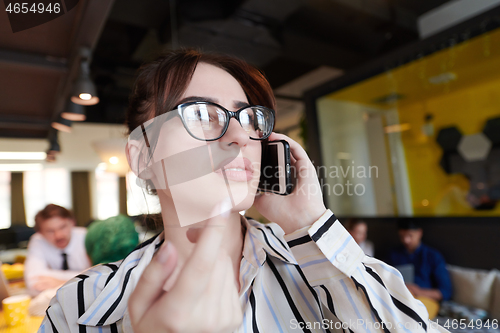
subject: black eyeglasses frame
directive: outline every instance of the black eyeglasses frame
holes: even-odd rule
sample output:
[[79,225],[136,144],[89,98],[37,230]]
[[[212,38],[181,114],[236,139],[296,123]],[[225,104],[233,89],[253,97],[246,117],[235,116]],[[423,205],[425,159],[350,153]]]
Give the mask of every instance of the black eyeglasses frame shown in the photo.
[[[180,118],[186,131],[194,138],[201,141],[214,141],[218,140],[223,137],[227,130],[229,126],[230,121],[233,117],[241,124],[239,117],[240,113],[244,110],[249,108],[256,107],[264,109],[269,111],[271,115],[271,119],[272,125],[271,129],[268,134],[260,138],[253,138],[249,136],[251,140],[261,141],[267,139],[273,131],[275,123],[275,111],[272,109],[264,106],[258,105],[251,105],[245,106],[241,108],[236,111],[230,111],[220,105],[216,103],[205,101],[195,101],[191,102],[188,102],[177,105],[173,111],[177,111],[177,114]],[[183,116],[183,109],[191,105],[198,105],[196,104],[211,105],[216,106],[226,113],[227,119],[222,133],[219,137],[212,139],[201,139],[195,136],[188,128]]]

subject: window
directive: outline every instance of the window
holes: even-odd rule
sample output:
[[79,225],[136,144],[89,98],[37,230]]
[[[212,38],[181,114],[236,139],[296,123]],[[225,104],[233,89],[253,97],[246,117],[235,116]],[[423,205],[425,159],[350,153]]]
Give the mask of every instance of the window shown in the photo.
[[106,219],[110,217],[115,216],[119,214],[119,176],[115,173],[107,172],[99,168],[98,167],[95,171],[96,191],[95,191],[97,207],[97,218],[101,220]]
[[[310,135],[319,134],[322,161],[327,171],[324,191],[328,198],[328,206],[342,216],[496,216],[500,216],[500,152],[499,146],[500,118],[498,89],[500,85],[500,49],[496,48],[500,39],[500,27],[489,31],[472,24],[466,30],[482,34],[457,40],[452,36],[452,43],[436,47],[439,42],[423,43],[385,57],[365,68],[363,73],[347,74],[335,84],[328,83],[317,89],[316,104],[318,132]],[[344,185],[351,185],[351,193]],[[454,36],[462,35],[456,30]]]
[[51,169],[46,169],[38,171],[28,171],[24,172],[24,195],[27,224],[29,226],[34,226],[34,218],[36,214],[48,204],[54,204],[62,206],[68,209],[72,209],[72,203],[70,175],[68,170],[61,168],[55,168]]
[[6,171],[0,171],[0,229],[9,228],[11,224],[11,191],[10,186],[11,176],[10,172]]

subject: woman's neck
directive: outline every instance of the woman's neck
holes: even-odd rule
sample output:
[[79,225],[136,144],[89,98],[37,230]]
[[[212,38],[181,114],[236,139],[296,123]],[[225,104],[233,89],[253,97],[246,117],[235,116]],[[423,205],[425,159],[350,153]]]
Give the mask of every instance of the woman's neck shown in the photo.
[[[180,271],[190,256],[196,244],[191,242],[187,236],[188,230],[194,228],[196,232],[202,233],[204,229],[203,227],[208,221],[204,221],[186,226],[180,226],[173,202],[168,198],[162,198],[160,195],[160,199],[162,210],[162,216],[164,227],[164,234],[165,240],[171,242],[176,248],[178,255],[178,263],[176,269],[165,285],[165,290],[168,290],[174,283]],[[233,266],[237,287],[239,287],[239,271],[244,239],[242,231],[242,226],[241,215],[237,212],[231,212],[227,218],[218,217],[214,217],[220,219],[225,228],[225,232],[220,251],[230,256]]]

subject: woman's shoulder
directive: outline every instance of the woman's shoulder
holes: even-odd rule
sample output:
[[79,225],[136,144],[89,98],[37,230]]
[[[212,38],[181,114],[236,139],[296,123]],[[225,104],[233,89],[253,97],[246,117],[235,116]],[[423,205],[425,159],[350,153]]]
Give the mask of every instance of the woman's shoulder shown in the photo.
[[[128,298],[144,268],[149,264],[156,249],[161,245],[162,241],[158,236],[140,244],[125,259],[115,262],[96,265],[77,275],[62,286],[52,300],[47,312],[51,317],[59,319],[69,328],[77,328],[79,324],[96,327],[115,323],[123,318],[127,306]],[[108,312],[112,307],[113,311]]]
[[57,293],[58,297],[63,294],[73,291],[77,292],[77,286],[80,281],[85,281],[85,284],[92,284],[93,288],[93,293],[88,295],[87,300],[93,296],[95,297],[105,286],[111,277],[116,273],[120,266],[123,260],[121,260],[116,262],[103,264],[99,264],[89,268],[74,277],[68,281],[59,289]]
[[46,311],[51,325],[56,325],[64,331],[77,327],[77,321],[79,317],[99,296],[111,278],[119,268],[120,262],[101,264],[94,266],[84,271],[71,279],[58,289],[55,296],[51,301],[49,306]]
[[[128,255],[123,259],[115,262],[99,264],[89,268],[71,279],[62,286],[57,292],[54,302],[58,302],[64,304],[76,304],[76,299],[84,300],[85,308],[89,307],[98,299],[103,298],[102,293],[107,288],[112,288],[113,294],[120,294],[118,286],[127,278],[128,272],[133,270],[133,275],[140,275],[145,266],[149,263],[155,251],[162,244],[162,238],[157,235],[140,244]],[[73,308],[68,310],[73,312]]]

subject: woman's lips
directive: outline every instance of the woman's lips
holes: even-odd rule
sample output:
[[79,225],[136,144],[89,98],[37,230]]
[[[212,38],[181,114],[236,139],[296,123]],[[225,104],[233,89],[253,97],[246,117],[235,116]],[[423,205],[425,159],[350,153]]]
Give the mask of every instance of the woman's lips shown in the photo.
[[225,165],[221,168],[218,168],[215,172],[222,176],[222,168],[224,169],[224,172],[228,180],[240,182],[247,182],[253,178],[253,170],[252,165],[249,159],[245,158],[235,158],[229,163]]

